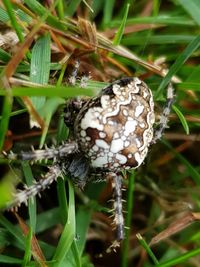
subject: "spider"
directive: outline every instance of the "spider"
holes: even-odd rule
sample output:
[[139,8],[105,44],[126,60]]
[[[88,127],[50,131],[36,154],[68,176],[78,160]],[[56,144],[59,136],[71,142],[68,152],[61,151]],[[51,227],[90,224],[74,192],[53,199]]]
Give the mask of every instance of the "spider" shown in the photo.
[[64,117],[66,125],[72,130],[71,139],[57,147],[51,148],[46,147],[42,150],[33,150],[29,152],[22,152],[18,154],[10,153],[3,153],[8,159],[13,160],[19,159],[28,161],[46,159],[53,159],[53,163],[44,177],[31,186],[16,194],[13,201],[8,204],[9,208],[18,206],[22,203],[26,203],[29,198],[38,194],[47,187],[60,176],[70,174],[74,182],[82,189],[88,181],[96,181],[102,179],[112,179],[114,203],[114,223],[116,227],[117,239],[118,245],[124,238],[124,222],[122,206],[122,179],[121,171],[125,170],[136,169],[143,163],[148,151],[150,145],[155,143],[161,137],[164,130],[167,126],[168,118],[174,99],[173,87],[170,83],[168,87],[166,104],[160,117],[160,121],[158,126],[154,127],[155,122],[154,103],[152,93],[146,84],[138,78],[123,78],[114,82],[102,90],[99,95],[88,100],[80,101],[70,100],[64,111]]

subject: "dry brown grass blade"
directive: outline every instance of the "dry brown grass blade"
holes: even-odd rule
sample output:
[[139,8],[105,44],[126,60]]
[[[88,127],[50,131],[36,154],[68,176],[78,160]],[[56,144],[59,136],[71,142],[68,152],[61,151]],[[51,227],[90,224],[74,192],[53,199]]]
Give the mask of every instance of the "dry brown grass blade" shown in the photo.
[[[159,166],[166,164],[166,162],[168,162],[174,158],[175,156],[172,152],[168,152],[165,154],[157,160],[152,163],[153,164],[158,167]],[[186,141],[180,145],[175,148],[176,152],[179,153],[183,152],[184,151],[189,148],[192,144],[193,143],[189,140],[190,141]]]
[[153,245],[158,243],[168,238],[184,229],[196,221],[200,221],[200,213],[186,212],[188,213],[184,213],[184,215],[175,219],[174,220],[172,224],[170,225],[164,230],[152,238],[152,239],[149,244],[149,245]]
[[82,35],[82,38],[87,41],[88,41],[88,43],[92,44],[92,47],[96,48],[97,46],[97,38],[96,27],[94,23],[93,24],[89,21],[81,18],[78,18],[78,27]]
[[[54,32],[68,39],[73,42],[84,47],[84,48],[89,49],[95,50],[98,48],[102,49],[107,52],[111,52],[121,56],[129,59],[132,60],[138,64],[143,66],[145,68],[163,77],[165,77],[168,72],[168,69],[150,62],[145,61],[124,47],[120,45],[116,46],[114,46],[111,40],[110,40],[104,35],[102,33],[96,32],[96,29],[94,29],[93,25],[90,24],[90,22],[86,23],[86,20],[81,21],[81,26],[77,27],[80,23],[75,20],[69,19],[70,22],[76,30],[77,34],[79,34],[76,36],[75,34],[68,34],[53,28],[49,25],[43,24],[43,29],[50,29]],[[178,77],[174,76],[172,78],[172,82],[176,83],[180,83],[181,81]],[[89,34],[87,30],[91,29],[92,33]],[[84,37],[78,36],[78,35],[82,35],[80,34],[82,33]],[[80,32],[81,27],[82,27],[82,32]]]
[[33,31],[26,36],[26,37],[25,41],[21,44],[19,46],[15,54],[16,55],[13,55],[11,59],[8,63],[4,69],[4,73],[3,73],[5,78],[8,79],[13,75],[18,65],[24,57],[29,48],[33,41],[35,33],[37,32]]
[[62,45],[60,41],[57,37],[55,33],[54,35],[54,33],[51,29],[50,31],[51,37],[53,41],[54,41],[58,48],[59,48],[60,52],[66,53],[66,51]]
[[32,103],[32,102],[29,97],[25,96],[23,97],[21,97],[29,112],[29,115],[30,113],[32,118],[37,124],[37,125],[41,127],[41,129],[44,129],[45,125],[44,121],[43,120],[37,112],[34,107]]
[[[9,84],[9,79],[11,78],[15,71],[18,65],[24,57],[33,41],[36,33],[38,32],[42,24],[43,23],[38,23],[26,37],[23,43],[19,45],[19,46],[15,54],[8,63],[4,69],[3,75],[2,77],[2,81],[4,88],[8,88]],[[33,118],[42,129],[44,128],[44,122],[34,108],[31,101],[28,97],[22,97],[22,99]]]
[[[141,65],[147,69],[163,77],[165,77],[168,71],[168,69],[164,69],[160,66],[156,65],[152,63],[147,62],[143,60],[134,54],[124,47],[119,45],[120,46],[113,46],[112,42],[100,34],[98,34],[98,38],[102,41],[101,42],[99,41],[100,45],[102,42],[102,45],[103,46],[99,45],[102,49],[106,49],[106,50],[119,55],[121,56],[129,59],[132,60]],[[180,83],[181,81],[178,77],[174,76],[172,78],[172,82],[176,83]]]
[[[32,250],[32,254],[34,258],[38,263],[39,261],[40,266],[44,267],[48,267],[45,262],[46,260],[42,251],[40,247],[37,239],[35,235],[32,236],[31,244]],[[14,213],[17,219],[21,229],[22,229],[24,235],[27,236],[29,232],[29,228],[21,217],[15,212]]]

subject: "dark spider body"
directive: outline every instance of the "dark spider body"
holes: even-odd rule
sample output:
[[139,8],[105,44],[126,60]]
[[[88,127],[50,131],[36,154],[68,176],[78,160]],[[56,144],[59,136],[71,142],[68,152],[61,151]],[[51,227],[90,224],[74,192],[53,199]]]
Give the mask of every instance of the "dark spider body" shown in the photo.
[[121,197],[122,177],[120,174],[122,170],[134,169],[139,167],[143,163],[148,151],[149,146],[159,138],[167,125],[167,120],[173,100],[173,91],[170,85],[167,97],[167,105],[160,119],[160,126],[154,136],[154,124],[155,120],[154,109],[154,103],[151,91],[146,84],[137,78],[124,78],[113,83],[101,91],[98,96],[84,102],[69,101],[69,105],[66,107],[64,116],[66,124],[74,132],[71,135],[73,141],[69,141],[58,147],[41,150],[34,150],[31,152],[23,152],[19,155],[11,153],[5,156],[11,159],[21,158],[23,160],[36,160],[52,158],[54,162],[45,177],[32,186],[17,194],[13,202],[8,204],[11,207],[19,205],[24,202],[30,197],[39,193],[60,176],[67,173],[70,173],[74,181],[81,189],[89,180],[96,181],[111,178],[113,186],[114,206],[114,221],[117,231],[117,241],[124,239],[124,222]]

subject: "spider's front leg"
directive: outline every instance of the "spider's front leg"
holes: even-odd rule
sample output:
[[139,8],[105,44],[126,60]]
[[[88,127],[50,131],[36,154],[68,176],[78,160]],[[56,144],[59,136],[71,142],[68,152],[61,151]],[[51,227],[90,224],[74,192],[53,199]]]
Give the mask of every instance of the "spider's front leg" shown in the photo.
[[18,154],[10,153],[5,153],[4,151],[4,156],[10,160],[15,160],[17,159],[31,161],[36,161],[44,159],[48,159],[52,158],[55,161],[51,167],[49,167],[49,171],[38,181],[33,183],[33,185],[29,187],[25,187],[23,191],[18,191],[14,196],[12,200],[6,206],[8,209],[17,207],[24,203],[26,204],[29,198],[31,198],[39,194],[44,190],[49,187],[50,184],[57,180],[58,177],[63,175],[63,170],[65,171],[62,166],[61,162],[67,159],[69,155],[70,155],[78,150],[78,146],[76,142],[67,142],[55,148],[47,148],[47,147],[43,150],[35,150],[28,152],[22,152]]
[[163,111],[160,117],[159,126],[155,131],[154,133],[154,137],[151,143],[153,144],[155,143],[161,138],[164,131],[168,126],[167,127],[168,119],[169,115],[171,111],[172,105],[173,104],[175,100],[174,89],[171,83],[169,83],[167,90],[167,98],[166,103],[164,107]]
[[53,166],[49,167],[49,171],[38,181],[36,183],[36,181],[29,187],[25,187],[23,191],[18,191],[14,196],[12,200],[7,203],[6,208],[7,209],[15,209],[21,205],[22,203],[27,204],[28,199],[30,199],[35,196],[38,195],[44,190],[49,187],[49,185],[55,181],[56,181],[59,176],[63,176],[62,170],[59,164],[54,164]]
[[18,160],[37,161],[51,159],[57,159],[65,157],[77,151],[78,149],[78,145],[77,143],[73,141],[74,142],[66,142],[61,145],[57,147],[47,148],[49,147],[45,146],[45,149],[41,149],[35,150],[32,148],[32,151],[26,151],[28,152],[21,151],[21,152],[17,154],[18,153],[9,152],[11,153],[3,152],[4,157],[10,160],[15,160],[20,159]]

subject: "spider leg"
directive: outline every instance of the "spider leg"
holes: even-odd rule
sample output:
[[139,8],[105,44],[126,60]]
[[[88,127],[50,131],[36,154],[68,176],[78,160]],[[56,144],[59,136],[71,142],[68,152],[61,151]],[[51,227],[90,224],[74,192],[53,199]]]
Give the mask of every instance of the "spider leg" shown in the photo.
[[167,126],[169,114],[170,114],[172,105],[174,103],[175,97],[174,93],[174,89],[171,83],[169,83],[167,90],[167,98],[165,106],[161,115],[159,123],[159,127],[155,130],[154,134],[154,138],[153,138],[151,143],[153,144],[155,143],[161,138],[164,131],[168,126]]
[[50,159],[59,158],[65,157],[70,154],[77,151],[78,150],[78,146],[76,142],[67,142],[57,147],[49,148],[46,145],[45,149],[41,149],[37,150],[32,149],[32,151],[26,152],[21,151],[19,154],[16,154],[12,152],[9,153],[3,152],[4,156],[8,159],[13,160],[18,160],[16,159],[31,161],[37,161]]
[[75,63],[74,68],[71,74],[68,79],[69,83],[70,84],[74,86],[76,84],[77,80],[78,73],[80,66],[80,60],[76,60]]
[[27,204],[28,199],[29,199],[39,194],[44,190],[49,187],[50,184],[52,184],[52,182],[56,181],[59,176],[63,177],[62,176],[62,172],[61,168],[59,164],[54,164],[53,166],[49,167],[49,171],[38,181],[29,187],[24,187],[26,188],[22,191],[17,192],[14,196],[14,197],[11,201],[7,203],[6,208],[9,209],[15,208],[19,207],[22,203]]
[[114,205],[113,209],[114,211],[114,222],[116,226],[117,236],[117,243],[124,239],[124,219],[123,214],[122,195],[122,176],[114,173],[112,173],[112,185],[113,189]]

